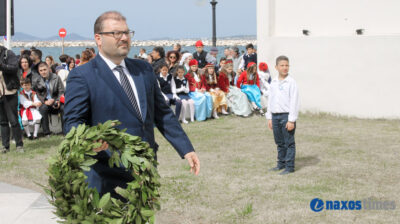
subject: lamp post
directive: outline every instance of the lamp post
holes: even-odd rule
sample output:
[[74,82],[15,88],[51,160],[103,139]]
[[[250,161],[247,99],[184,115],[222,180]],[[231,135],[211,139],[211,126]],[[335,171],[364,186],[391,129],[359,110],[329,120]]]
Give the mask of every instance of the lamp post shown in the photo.
[[213,47],[216,47],[216,6],[217,2],[216,0],[212,0],[213,1],[210,1],[211,6],[212,4],[212,9],[213,25],[213,35],[212,37]]
[[7,0],[6,3],[6,38],[7,36],[6,44],[5,44],[7,49],[11,50],[11,41],[12,31],[11,26],[12,22],[11,19],[12,13],[12,9],[11,5],[12,1],[11,0]]

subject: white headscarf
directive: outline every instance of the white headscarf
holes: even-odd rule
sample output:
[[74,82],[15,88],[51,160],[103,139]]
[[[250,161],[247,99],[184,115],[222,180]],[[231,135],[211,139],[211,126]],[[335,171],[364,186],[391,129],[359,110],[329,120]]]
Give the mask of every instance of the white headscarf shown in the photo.
[[188,64],[184,64],[186,59],[191,56],[194,56],[190,53],[184,53],[182,56],[181,61],[180,59],[179,65],[184,65],[187,71],[189,70],[189,66]]
[[183,64],[185,61],[189,56],[194,56],[190,53],[184,53],[182,56],[181,61],[180,59],[179,65],[183,65]]

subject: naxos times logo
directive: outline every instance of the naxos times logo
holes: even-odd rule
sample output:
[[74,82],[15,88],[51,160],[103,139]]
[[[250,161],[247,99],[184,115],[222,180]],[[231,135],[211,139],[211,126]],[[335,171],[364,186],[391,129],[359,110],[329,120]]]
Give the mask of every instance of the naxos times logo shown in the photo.
[[361,200],[353,201],[355,200],[325,200],[325,201],[319,198],[315,198],[311,200],[310,205],[311,210],[315,212],[320,212],[325,209],[326,210],[382,210],[394,210],[396,209],[396,205],[395,201],[381,201],[375,200],[372,198]]

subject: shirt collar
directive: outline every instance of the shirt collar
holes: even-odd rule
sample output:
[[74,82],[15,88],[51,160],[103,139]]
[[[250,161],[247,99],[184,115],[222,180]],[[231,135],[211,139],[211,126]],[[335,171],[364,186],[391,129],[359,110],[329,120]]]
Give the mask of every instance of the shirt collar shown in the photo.
[[[99,52],[100,57],[104,60],[110,69],[110,70],[114,71],[115,67],[119,66],[114,63],[109,59],[104,56]],[[126,67],[125,60],[122,60],[120,64],[120,67],[121,65],[124,69],[128,69]]]
[[279,80],[279,75],[272,79],[272,81],[288,82],[289,82],[290,76],[290,74],[288,74],[285,79],[281,80]]
[[166,74],[168,75],[164,77],[162,74],[163,73],[158,74],[161,75],[159,76],[165,80],[167,80],[169,74]]

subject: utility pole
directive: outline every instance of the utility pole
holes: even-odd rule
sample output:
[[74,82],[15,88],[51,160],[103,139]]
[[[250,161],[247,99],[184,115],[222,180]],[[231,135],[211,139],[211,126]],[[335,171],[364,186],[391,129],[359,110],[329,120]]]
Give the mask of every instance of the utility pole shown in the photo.
[[11,35],[12,37],[11,28],[11,18],[12,14],[11,9],[11,0],[7,0],[6,5],[6,11],[7,9],[6,16],[6,34],[7,39],[6,42],[6,48],[10,50],[11,50]]
[[213,25],[213,35],[212,37],[213,47],[216,47],[216,6],[217,2],[216,0],[212,0],[210,3],[212,5],[212,9]]

